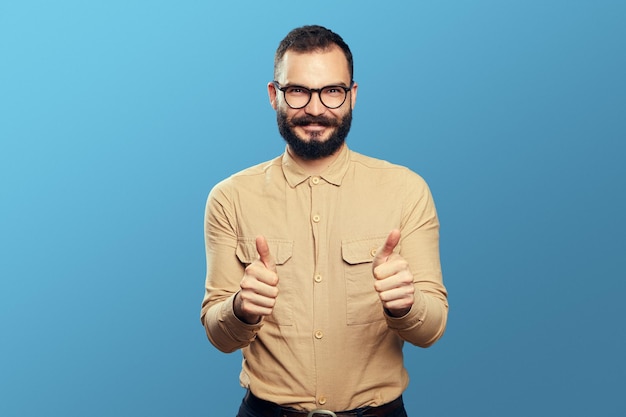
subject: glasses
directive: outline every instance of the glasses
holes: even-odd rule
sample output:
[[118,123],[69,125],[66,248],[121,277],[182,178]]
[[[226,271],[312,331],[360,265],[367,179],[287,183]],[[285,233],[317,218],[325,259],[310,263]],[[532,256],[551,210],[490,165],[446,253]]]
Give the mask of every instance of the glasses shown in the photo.
[[327,86],[317,89],[312,89],[296,85],[292,85],[281,87],[277,81],[273,81],[274,86],[284,94],[285,101],[290,108],[295,109],[300,109],[306,107],[309,103],[314,92],[318,94],[321,103],[326,107],[330,109],[336,109],[342,106],[346,100],[347,96],[355,82],[351,82],[349,87],[334,85]]

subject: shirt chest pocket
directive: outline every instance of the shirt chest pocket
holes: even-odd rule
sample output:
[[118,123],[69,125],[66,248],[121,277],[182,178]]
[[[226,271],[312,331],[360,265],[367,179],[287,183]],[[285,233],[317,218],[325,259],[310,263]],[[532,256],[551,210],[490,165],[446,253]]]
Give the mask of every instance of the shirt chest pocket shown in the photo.
[[374,287],[374,279],[372,271],[372,263],[377,250],[385,241],[386,235],[378,237],[346,240],[342,241],[342,256],[344,263],[344,268],[346,291],[347,325],[353,325],[366,324],[384,320],[382,304]]
[[[289,280],[286,278],[292,275],[289,270],[292,266],[290,261],[293,251],[293,241],[289,240],[275,239],[267,239],[270,252],[275,261],[279,280],[278,286],[279,290],[279,295],[276,301],[272,314],[265,318],[269,321],[281,325],[293,325],[293,317],[291,305],[295,296],[294,290],[289,285]],[[255,238],[238,238],[236,255],[240,262],[246,266],[258,259]]]

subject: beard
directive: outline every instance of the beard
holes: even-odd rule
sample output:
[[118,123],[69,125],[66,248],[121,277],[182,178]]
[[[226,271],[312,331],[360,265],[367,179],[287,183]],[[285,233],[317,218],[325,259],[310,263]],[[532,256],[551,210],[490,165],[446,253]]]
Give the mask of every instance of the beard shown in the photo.
[[[351,127],[352,115],[351,108],[342,119],[335,119],[322,116],[311,116],[307,115],[289,120],[286,113],[280,110],[277,111],[277,120],[279,132],[294,153],[301,158],[307,160],[315,160],[324,158],[334,154],[343,145]],[[315,124],[327,127],[335,127],[327,140],[320,140],[319,134],[311,134],[308,140],[303,140],[295,133],[294,128],[298,126],[306,126],[310,124]]]

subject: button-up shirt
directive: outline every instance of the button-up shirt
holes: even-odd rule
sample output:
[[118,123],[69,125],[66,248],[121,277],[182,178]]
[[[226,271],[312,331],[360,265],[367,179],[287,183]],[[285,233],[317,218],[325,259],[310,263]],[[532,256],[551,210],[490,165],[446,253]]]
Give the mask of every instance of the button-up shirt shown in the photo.
[[[335,160],[321,175],[308,175],[286,152],[274,160],[246,169],[217,184],[210,193],[206,206],[205,227],[207,266],[206,289],[200,317],[209,339],[220,351],[229,352],[242,348],[243,360],[240,383],[259,397],[282,405],[305,410],[317,409],[344,410],[387,403],[398,397],[407,387],[408,375],[403,363],[403,345],[405,341],[426,348],[441,337],[445,329],[448,307],[446,290],[443,284],[439,256],[439,224],[431,194],[424,180],[409,169],[353,152],[344,146]],[[277,266],[279,293],[272,313],[253,326],[240,321],[234,314],[233,301],[246,267],[257,258],[255,237],[264,235]],[[401,230],[401,239],[395,251],[407,260],[414,278],[415,302],[409,313],[399,319],[387,315],[375,290],[372,263],[376,252],[393,228]]]

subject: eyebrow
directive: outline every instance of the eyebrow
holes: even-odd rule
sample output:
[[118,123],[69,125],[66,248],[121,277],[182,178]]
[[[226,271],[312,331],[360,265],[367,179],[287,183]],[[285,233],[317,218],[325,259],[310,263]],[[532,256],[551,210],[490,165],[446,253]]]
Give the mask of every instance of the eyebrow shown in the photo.
[[[347,84],[342,81],[326,84],[317,88],[322,88],[332,86],[339,86],[346,87],[346,88],[350,87],[350,84]],[[296,83],[286,83],[285,85],[281,84],[282,87],[301,87],[309,89],[311,89],[314,87],[309,87],[302,84]]]

